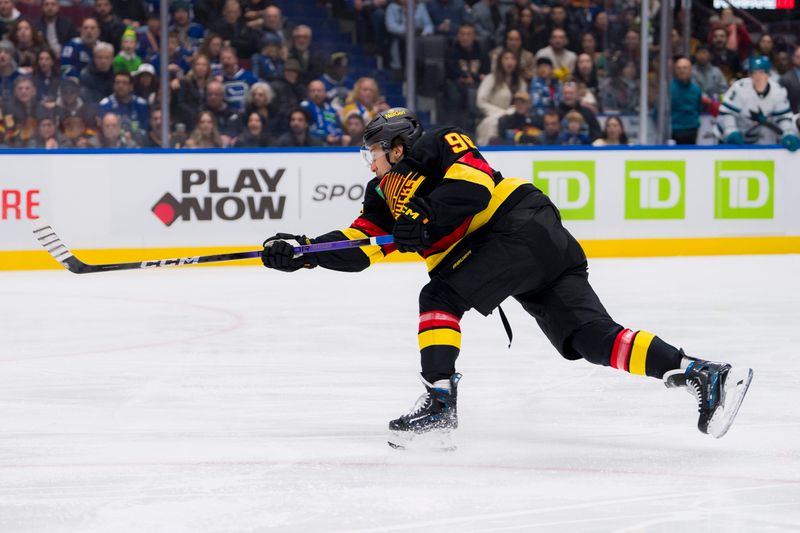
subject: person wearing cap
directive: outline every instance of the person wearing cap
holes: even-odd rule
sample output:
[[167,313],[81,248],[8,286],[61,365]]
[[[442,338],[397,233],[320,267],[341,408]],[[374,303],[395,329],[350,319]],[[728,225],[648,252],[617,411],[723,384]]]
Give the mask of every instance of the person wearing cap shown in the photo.
[[21,74],[14,59],[14,54],[15,50],[13,44],[3,39],[0,43],[0,101],[4,100],[12,96],[14,91],[14,85],[15,81]]
[[692,80],[699,85],[705,97],[710,98],[718,98],[728,90],[728,84],[722,71],[711,63],[712,57],[710,48],[706,45],[702,44],[697,47],[694,57],[695,61],[692,71]]
[[800,148],[800,139],[792,119],[792,113],[786,90],[778,83],[770,80],[769,75],[771,68],[770,60],[765,56],[754,56],[749,59],[749,68],[750,76],[733,83],[724,96],[717,125],[719,136],[726,144],[773,144],[780,142],[789,150],[793,152]]
[[158,89],[154,66],[148,63],[142,63],[132,74],[134,82],[134,94],[137,96],[142,98],[149,103],[154,96]]
[[123,34],[120,47],[120,51],[114,59],[112,65],[114,72],[125,72],[132,73],[136,71],[142,63],[142,59],[136,54],[137,42],[137,37],[136,33],[132,27],[128,27]]
[[260,44],[260,53],[253,54],[251,58],[251,68],[254,75],[258,78],[269,82],[282,77],[285,63],[284,56],[284,49],[280,38],[273,33],[267,32],[261,37]]
[[197,51],[201,43],[205,33],[205,29],[199,24],[192,21],[190,15],[191,4],[185,0],[178,0],[169,5],[172,12],[172,24],[169,29],[177,34],[182,48],[193,53]]
[[324,74],[319,78],[325,86],[328,101],[339,111],[342,107],[354,85],[354,81],[348,73],[349,63],[349,58],[345,52],[335,52],[329,57]]
[[541,123],[541,119],[548,110],[557,108],[562,99],[562,85],[558,78],[553,76],[553,64],[551,59],[547,57],[541,57],[536,60],[536,73],[529,86],[529,92],[531,99],[532,111]]
[[269,83],[275,94],[272,107],[275,111],[276,125],[280,133],[287,131],[289,126],[289,114],[292,109],[298,107],[300,103],[307,97],[306,86],[299,82],[299,78],[301,70],[301,64],[295,59],[288,59],[285,63],[284,71],[282,77]]
[[535,144],[535,138],[541,131],[535,122],[531,112],[531,99],[529,94],[524,91],[519,91],[513,95],[512,104],[515,110],[512,114],[503,116],[499,119],[498,126],[499,137],[501,138],[504,144],[514,144],[518,145]]
[[61,146],[77,148],[78,147],[97,146],[97,118],[95,105],[89,103],[85,103],[79,95],[80,87],[76,78],[67,77],[62,80],[59,90],[59,94],[54,111],[59,129],[63,134],[65,141]]

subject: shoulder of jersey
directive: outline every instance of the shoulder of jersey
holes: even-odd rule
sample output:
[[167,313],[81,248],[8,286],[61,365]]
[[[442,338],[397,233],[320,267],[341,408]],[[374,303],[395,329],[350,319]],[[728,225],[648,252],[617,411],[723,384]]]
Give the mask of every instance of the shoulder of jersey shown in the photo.
[[443,138],[445,134],[455,131],[461,132],[460,128],[453,126],[441,126],[426,130],[422,136],[414,145],[411,150],[411,154],[416,155],[435,153],[439,151],[441,146],[445,142]]

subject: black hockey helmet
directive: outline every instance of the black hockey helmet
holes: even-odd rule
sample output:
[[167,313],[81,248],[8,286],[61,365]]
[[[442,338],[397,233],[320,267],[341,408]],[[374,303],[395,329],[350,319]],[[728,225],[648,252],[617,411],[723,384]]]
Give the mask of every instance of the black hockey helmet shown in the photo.
[[[394,141],[399,138],[405,146],[407,152],[423,134],[423,128],[419,121],[412,112],[405,108],[397,107],[386,110],[376,116],[366,127],[363,135],[364,145],[361,153],[369,152],[369,148],[379,142],[385,153],[389,151]],[[366,162],[368,156],[364,153]]]

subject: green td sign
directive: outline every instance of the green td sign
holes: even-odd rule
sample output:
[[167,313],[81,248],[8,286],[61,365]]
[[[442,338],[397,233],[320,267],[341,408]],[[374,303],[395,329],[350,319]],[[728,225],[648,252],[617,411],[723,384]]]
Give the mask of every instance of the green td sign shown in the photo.
[[595,161],[534,161],[533,166],[533,184],[540,189],[551,198],[560,211],[563,219],[568,220],[593,220],[595,215],[595,196],[594,192],[595,178]]
[[685,161],[671,161],[626,161],[625,168],[625,219],[685,219]]
[[774,161],[767,160],[757,161],[716,161],[715,166],[715,219],[771,219],[774,215]]

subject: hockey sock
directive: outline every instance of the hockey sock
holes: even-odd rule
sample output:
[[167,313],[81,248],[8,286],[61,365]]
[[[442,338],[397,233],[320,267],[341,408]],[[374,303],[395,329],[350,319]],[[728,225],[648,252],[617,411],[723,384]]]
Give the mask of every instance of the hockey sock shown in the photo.
[[617,334],[611,351],[610,365],[615,368],[635,374],[644,375],[661,379],[667,371],[680,368],[683,355],[679,349],[670,345],[655,335],[646,331],[635,331],[625,328]]
[[424,379],[430,383],[444,379],[448,379],[455,371],[455,361],[458,356],[460,349],[461,334],[459,317],[445,311],[436,310],[425,312],[420,314],[418,337],[421,358],[422,374]]

